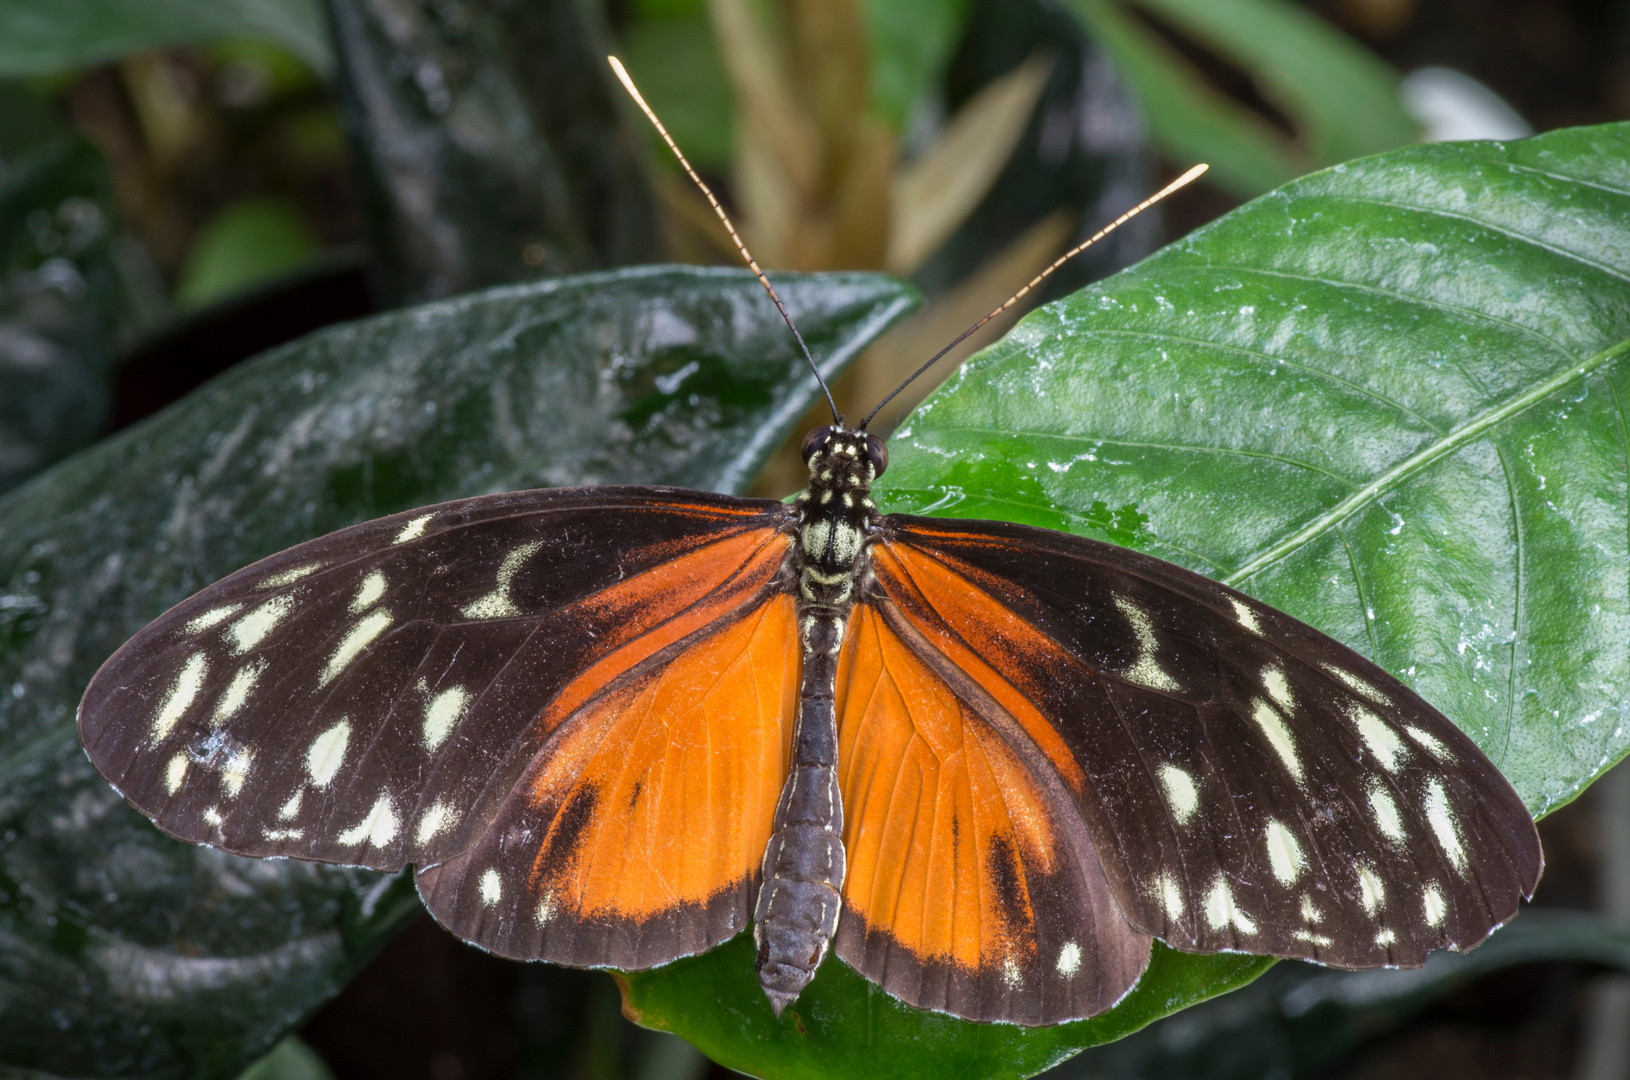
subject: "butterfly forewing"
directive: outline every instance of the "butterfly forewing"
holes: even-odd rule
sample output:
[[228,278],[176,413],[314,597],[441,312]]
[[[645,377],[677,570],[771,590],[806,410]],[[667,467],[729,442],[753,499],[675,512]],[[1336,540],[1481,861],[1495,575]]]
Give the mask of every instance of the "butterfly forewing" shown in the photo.
[[647,658],[629,645],[683,621],[705,624],[761,593],[779,568],[786,541],[781,505],[678,491],[604,488],[527,492],[449,503],[357,526],[285,551],[222,580],[160,617],[117,653],[95,677],[80,708],[81,733],[92,759],[132,802],[175,836],[251,855],[284,855],[392,869],[411,861],[426,865],[468,848],[487,828],[554,730],[546,710],[585,671],[597,672],[603,688]]
[[1137,553],[1053,532],[991,522],[943,522],[893,517],[873,557],[880,587],[935,646],[970,668],[988,664],[984,685],[1028,702],[1047,723],[1025,725],[1029,736],[1054,762],[1092,836],[1122,913],[1139,929],[1191,951],[1235,950],[1303,957],[1339,966],[1419,965],[1430,947],[1470,948],[1512,915],[1537,882],[1542,860],[1532,823],[1516,794],[1463,733],[1400,683],[1338,643],[1222,585]]

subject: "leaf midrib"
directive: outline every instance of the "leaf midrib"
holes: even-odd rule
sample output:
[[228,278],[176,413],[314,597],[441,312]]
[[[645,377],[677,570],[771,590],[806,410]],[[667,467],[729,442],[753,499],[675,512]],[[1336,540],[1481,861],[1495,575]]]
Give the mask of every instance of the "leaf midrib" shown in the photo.
[[1527,391],[1483,413],[1385,471],[1355,492],[1308,522],[1301,528],[1221,579],[1226,584],[1236,586],[1288,555],[1355,513],[1385,491],[1463,446],[1469,444],[1500,423],[1526,410],[1576,379],[1585,377],[1622,355],[1630,352],[1630,337],[1612,345],[1577,365],[1571,365]]

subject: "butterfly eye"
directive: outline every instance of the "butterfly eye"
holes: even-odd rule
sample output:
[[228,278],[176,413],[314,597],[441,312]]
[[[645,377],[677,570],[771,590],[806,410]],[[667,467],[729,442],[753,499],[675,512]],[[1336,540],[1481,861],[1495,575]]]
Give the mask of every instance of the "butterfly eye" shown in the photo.
[[874,467],[874,477],[883,475],[888,463],[888,452],[887,447],[883,440],[868,433],[865,436],[866,453]]
[[807,464],[819,448],[826,442],[831,430],[830,426],[823,426],[812,430],[804,438],[801,455],[803,461]]

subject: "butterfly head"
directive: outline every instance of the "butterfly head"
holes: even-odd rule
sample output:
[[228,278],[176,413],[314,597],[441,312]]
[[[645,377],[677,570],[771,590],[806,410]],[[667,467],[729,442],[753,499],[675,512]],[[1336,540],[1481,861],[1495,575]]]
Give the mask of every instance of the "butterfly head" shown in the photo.
[[864,492],[887,467],[888,453],[883,440],[867,432],[852,430],[840,422],[811,430],[803,441],[802,456],[810,470],[811,487]]

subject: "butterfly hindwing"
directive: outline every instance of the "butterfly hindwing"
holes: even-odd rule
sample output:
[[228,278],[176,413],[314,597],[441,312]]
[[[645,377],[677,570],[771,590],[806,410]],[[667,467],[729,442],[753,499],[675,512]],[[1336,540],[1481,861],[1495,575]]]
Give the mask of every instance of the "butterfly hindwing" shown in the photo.
[[1469,948],[1510,917],[1537,882],[1541,864],[1537,835],[1524,806],[1497,771],[1458,728],[1381,669],[1313,630],[1215,582],[1140,554],[1064,534],[995,522],[951,522],[888,517],[872,560],[880,588],[927,640],[978,676],[992,695],[1028,703],[1047,723],[1026,728],[1064,778],[1099,853],[1120,909],[1135,927],[1183,950],[1234,950],[1305,958],[1337,966],[1419,965],[1431,947]]
[[[564,691],[543,718],[553,732],[477,844],[453,859],[419,872],[420,893],[437,919],[461,936],[505,956],[636,970],[710,948],[746,928],[760,865],[789,759],[800,661],[794,606],[789,594],[761,592],[637,662],[618,664],[615,678],[592,669]],[[645,652],[637,640],[623,651]]]
[[592,672],[603,690],[641,661],[639,642],[687,632],[751,608],[779,571],[787,542],[781,505],[677,490],[600,488],[525,492],[459,501],[370,522],[292,548],[225,578],[153,621],[99,670],[80,707],[81,734],[92,760],[130,801],[173,835],[249,855],[282,855],[390,869],[432,863],[468,848],[489,826],[553,734],[545,710]]
[[840,659],[837,688],[840,775],[848,869],[835,950],[840,958],[908,1003],[975,1019],[1044,1024],[1103,1012],[1131,988],[1148,962],[1151,941],[1120,918],[1088,832],[1048,757],[1004,703],[932,645],[881,595],[856,608]]

